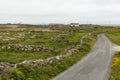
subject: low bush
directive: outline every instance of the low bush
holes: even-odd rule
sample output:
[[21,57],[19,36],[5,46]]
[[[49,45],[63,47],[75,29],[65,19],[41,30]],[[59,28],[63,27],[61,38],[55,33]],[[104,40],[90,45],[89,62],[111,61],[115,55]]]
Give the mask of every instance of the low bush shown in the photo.
[[15,68],[13,68],[9,70],[9,79],[12,80],[25,80],[25,75],[19,70]]

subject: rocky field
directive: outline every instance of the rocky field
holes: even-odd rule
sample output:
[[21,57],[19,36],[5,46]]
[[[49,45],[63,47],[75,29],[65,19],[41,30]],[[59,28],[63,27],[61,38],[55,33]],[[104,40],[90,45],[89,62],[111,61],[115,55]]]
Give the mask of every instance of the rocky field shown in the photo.
[[[26,25],[0,25],[0,72],[1,78],[2,80],[6,79],[11,80],[48,80],[53,77],[59,73],[63,71],[75,63],[88,53],[95,42],[96,40],[96,35],[95,28],[97,32],[97,30],[96,26],[80,26],[78,27],[66,25],[67,26],[44,26]],[[37,75],[32,75],[35,74]]]

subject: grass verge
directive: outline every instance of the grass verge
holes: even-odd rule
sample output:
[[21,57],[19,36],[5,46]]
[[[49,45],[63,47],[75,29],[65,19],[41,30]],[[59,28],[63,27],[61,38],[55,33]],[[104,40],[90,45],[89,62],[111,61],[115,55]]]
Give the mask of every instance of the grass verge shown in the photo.
[[111,72],[110,79],[108,80],[120,80],[120,52],[116,52],[116,53],[113,58],[113,62],[111,68]]
[[[116,53],[113,57],[113,61],[111,67],[111,71],[109,80],[120,80],[120,52],[116,52]],[[106,33],[106,36],[114,43],[118,45],[120,45],[120,33],[119,29],[113,29],[109,31]]]

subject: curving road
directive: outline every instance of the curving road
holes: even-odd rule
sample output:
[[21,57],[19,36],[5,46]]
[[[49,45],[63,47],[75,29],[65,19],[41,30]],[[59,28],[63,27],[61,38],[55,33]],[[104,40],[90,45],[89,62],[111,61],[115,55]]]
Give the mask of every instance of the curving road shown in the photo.
[[52,79],[53,80],[108,80],[110,68],[112,57],[112,56],[114,52],[112,48],[113,48],[113,46],[111,42],[109,41],[107,37],[106,37],[102,34],[100,35],[98,35],[98,39],[95,45],[89,54],[84,58],[76,64],[72,66],[72,67],[65,71],[60,74]]

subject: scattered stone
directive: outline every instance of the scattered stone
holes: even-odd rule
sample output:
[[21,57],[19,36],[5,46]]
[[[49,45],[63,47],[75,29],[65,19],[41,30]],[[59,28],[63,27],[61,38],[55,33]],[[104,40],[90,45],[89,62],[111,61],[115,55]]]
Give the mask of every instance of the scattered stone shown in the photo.
[[0,65],[0,74],[8,72],[9,68],[15,67],[14,66],[14,64],[12,64],[5,62],[1,62]]

